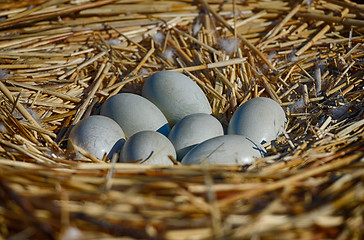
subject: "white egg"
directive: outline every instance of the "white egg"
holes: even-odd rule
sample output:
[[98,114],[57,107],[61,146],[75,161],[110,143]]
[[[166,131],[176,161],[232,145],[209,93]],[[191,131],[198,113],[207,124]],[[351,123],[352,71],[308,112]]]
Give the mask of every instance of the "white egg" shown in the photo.
[[212,111],[206,96],[196,83],[183,74],[171,71],[162,71],[154,74],[148,79],[145,82],[141,94],[152,102],[163,112],[170,124],[172,126],[184,117],[196,113],[202,113],[211,114]]
[[182,160],[182,165],[197,165],[203,162],[209,164],[250,164],[254,162],[256,158],[267,156],[264,147],[248,138],[240,135],[225,135],[213,138],[203,142],[195,147],[186,154]]
[[103,104],[101,108],[100,114],[111,118],[117,122],[123,130],[125,134],[129,137],[136,133],[141,131],[148,130],[157,131],[167,136],[169,132],[170,127],[166,118],[160,110],[151,102],[147,99],[143,97],[136,94],[128,93],[120,93],[109,98]]
[[94,115],[79,121],[72,129],[68,138],[72,141],[72,144],[68,141],[68,148],[72,150],[72,145],[73,144],[86,150],[92,154],[99,159],[102,159],[106,152],[108,158],[112,157],[114,153],[118,152],[121,148],[125,141],[125,136],[121,128],[115,121],[110,118],[104,116]]
[[196,113],[185,117],[181,120],[176,123],[170,132],[168,137],[174,146],[176,150],[177,154],[177,159],[181,160],[188,151],[198,144],[206,140],[214,137],[223,135],[224,133],[223,128],[220,122],[214,117],[208,114],[202,113]]
[[163,135],[157,132],[153,131],[142,131],[135,134],[128,139],[124,145],[120,154],[120,161],[126,163],[132,162],[145,164],[166,165],[173,165],[173,163],[168,156],[169,155],[176,159],[176,153],[174,148],[171,142]]
[[263,97],[258,97],[250,100],[245,103],[238,108],[233,115],[230,121],[228,128],[228,134],[236,134],[246,136],[250,138],[259,143],[269,142],[277,138],[281,134],[284,129],[286,123],[286,119],[284,111],[278,103],[271,99]]

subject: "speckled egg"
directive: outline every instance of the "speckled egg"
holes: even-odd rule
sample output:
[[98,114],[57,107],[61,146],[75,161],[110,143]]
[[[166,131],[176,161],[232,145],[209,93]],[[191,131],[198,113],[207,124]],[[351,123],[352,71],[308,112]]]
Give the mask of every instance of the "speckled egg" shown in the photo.
[[214,137],[219,136],[224,134],[223,128],[220,122],[216,118],[211,115],[203,113],[196,113],[185,117],[176,123],[170,132],[168,137],[174,146],[176,150],[177,154],[177,159],[181,161],[185,154],[195,146],[200,143],[206,140]]
[[148,130],[157,131],[167,136],[169,132],[170,127],[166,118],[160,110],[151,102],[147,99],[143,97],[136,94],[128,93],[120,93],[109,98],[103,104],[101,108],[100,114],[111,118],[117,122],[123,130],[125,134],[129,137],[136,133],[141,131]]
[[163,112],[172,127],[177,122],[186,116],[196,113],[202,113],[211,114],[211,107],[205,95],[199,86],[192,80],[183,74],[171,71],[162,71],[154,74],[148,79],[144,83],[142,91],[142,95],[152,102]]
[[176,153],[174,148],[172,144],[168,139],[168,138],[160,133],[153,131],[142,131],[135,134],[128,139],[124,145],[120,154],[120,161],[126,163],[138,163],[142,164],[165,165],[173,165],[173,162],[169,159],[169,155],[176,159]]
[[195,147],[187,153],[184,157],[181,162],[184,165],[196,165],[204,163],[211,164],[250,164],[254,162],[256,158],[260,158],[266,156],[266,152],[264,147],[248,138],[240,135],[225,135],[213,138],[203,142]]
[[121,128],[115,121],[110,118],[104,116],[94,115],[79,121],[72,129],[70,133],[69,138],[72,142],[68,141],[68,148],[72,150],[72,144],[73,144],[86,150],[92,154],[99,159],[102,159],[106,152],[108,158],[112,158],[113,154],[119,151],[125,141],[125,136]]
[[277,138],[281,134],[284,129],[286,123],[286,119],[284,111],[278,103],[271,99],[263,97],[258,97],[250,100],[246,102],[237,109],[233,115],[229,123],[228,130],[228,134],[236,134],[246,136],[250,138],[259,143],[269,142]]

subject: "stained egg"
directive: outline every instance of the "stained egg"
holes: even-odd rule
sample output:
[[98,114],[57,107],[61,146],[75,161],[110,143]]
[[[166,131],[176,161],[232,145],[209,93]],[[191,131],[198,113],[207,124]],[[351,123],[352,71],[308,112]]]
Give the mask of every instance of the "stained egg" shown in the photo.
[[69,138],[72,142],[68,141],[68,149],[73,149],[72,144],[82,148],[86,150],[92,154],[99,159],[102,159],[106,152],[108,158],[112,157],[114,153],[118,152],[121,148],[125,141],[125,136],[123,131],[117,123],[113,120],[105,116],[93,115],[78,122],[72,129],[70,133]]
[[196,113],[202,113],[211,114],[211,107],[204,93],[195,82],[183,74],[171,71],[162,71],[154,74],[148,79],[144,83],[142,91],[142,95],[152,102],[163,112],[172,127],[177,122],[186,116]]
[[128,137],[129,137],[136,133],[141,131],[148,130],[157,131],[167,136],[169,132],[170,127],[166,118],[160,110],[151,102],[147,99],[143,97],[136,94],[128,93],[120,93],[109,98],[103,104],[101,108],[100,114],[111,118],[117,122],[123,130]]
[[176,152],[172,144],[168,139],[168,138],[160,133],[153,131],[142,131],[135,134],[128,139],[124,145],[120,154],[120,161],[126,163],[138,163],[142,164],[165,165],[173,165],[173,163],[168,156],[171,155],[175,160],[176,156]]
[[197,165],[203,163],[203,162],[209,164],[213,165],[218,164],[250,164],[254,162],[256,158],[267,156],[264,147],[248,138],[240,135],[226,135],[213,138],[203,142],[195,147],[186,154],[182,160],[182,165]]
[[277,138],[281,134],[284,129],[286,123],[286,119],[284,111],[278,103],[271,99],[263,97],[258,97],[250,100],[245,103],[238,108],[233,115],[229,123],[228,130],[228,134],[236,134],[246,136],[259,143],[269,142]]
[[222,125],[216,118],[208,114],[202,113],[196,113],[185,117],[176,123],[170,132],[168,137],[174,146],[176,150],[177,154],[177,159],[181,161],[186,153],[198,144],[206,140],[214,137],[219,136],[224,134]]

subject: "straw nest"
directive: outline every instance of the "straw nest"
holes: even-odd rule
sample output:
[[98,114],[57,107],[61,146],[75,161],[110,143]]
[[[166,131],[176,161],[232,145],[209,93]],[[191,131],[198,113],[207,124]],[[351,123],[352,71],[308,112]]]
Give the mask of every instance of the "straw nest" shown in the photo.
[[[0,5],[0,118],[0,236],[4,239],[275,239],[363,239],[364,231],[363,90],[364,6],[351,1],[324,0],[304,1],[277,0],[273,1],[232,1],[214,0],[186,1],[58,0],[28,0],[24,1],[3,1]],[[65,149],[67,134],[71,126],[91,114],[109,97],[120,92],[139,93],[144,80],[154,72],[167,69],[184,73],[197,82],[210,101],[215,116],[226,126],[236,108],[249,99],[260,96],[269,97],[280,103],[287,113],[288,122],[285,134],[274,142],[265,145],[270,155],[249,166],[177,166],[165,167],[105,162],[85,153],[84,160],[75,160],[73,153]]]

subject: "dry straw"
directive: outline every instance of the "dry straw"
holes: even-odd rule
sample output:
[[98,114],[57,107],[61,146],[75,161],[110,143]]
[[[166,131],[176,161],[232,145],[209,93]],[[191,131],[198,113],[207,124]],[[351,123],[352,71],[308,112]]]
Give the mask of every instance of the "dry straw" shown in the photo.
[[[200,0],[196,1],[46,0],[8,1],[0,2],[0,239],[241,239],[364,239],[364,177],[363,138],[364,134],[363,81],[364,34],[363,5],[351,1],[324,0],[306,1],[281,0],[271,1]],[[266,146],[269,156],[258,160],[250,166],[182,166],[178,164],[168,167],[117,163],[98,159],[81,149],[85,157],[81,160],[76,159],[74,153],[66,149],[67,135],[72,125],[91,114],[109,97],[120,92],[140,92],[144,79],[161,69],[181,72],[191,77],[203,89],[213,108],[213,113],[225,127],[237,107],[251,98],[262,96],[269,97],[280,103],[287,113],[288,123],[283,136]]]

